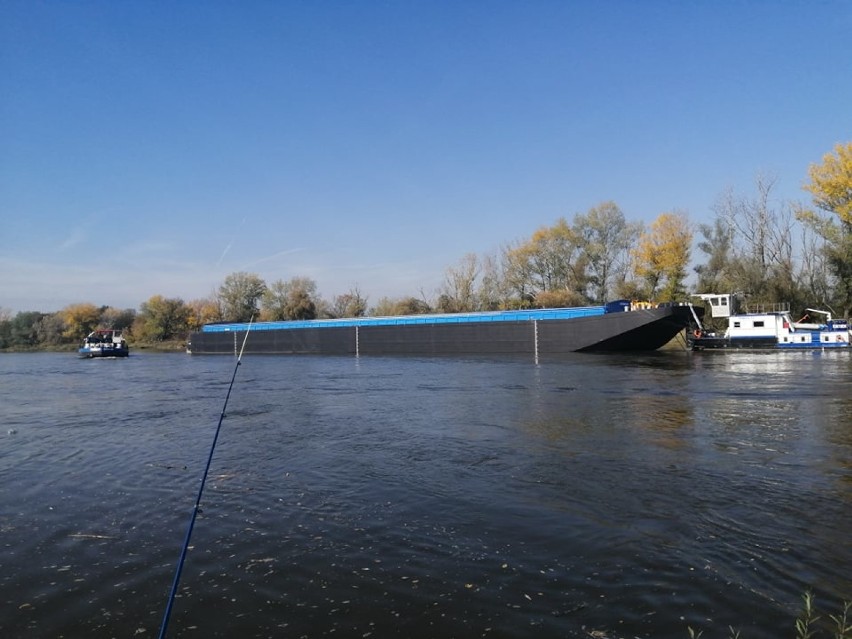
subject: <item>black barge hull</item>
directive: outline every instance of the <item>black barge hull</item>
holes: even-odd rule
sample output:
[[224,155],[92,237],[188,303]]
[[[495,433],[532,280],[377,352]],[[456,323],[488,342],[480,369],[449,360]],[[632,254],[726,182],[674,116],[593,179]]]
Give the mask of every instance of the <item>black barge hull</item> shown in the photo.
[[232,325],[234,329],[195,332],[191,334],[187,350],[193,354],[237,354],[242,347],[247,328],[251,332],[245,343],[245,353],[263,354],[364,355],[458,356],[463,355],[513,355],[550,356],[585,351],[653,351],[666,344],[691,323],[692,312],[688,306],[672,305],[566,319],[532,319],[494,322],[468,321],[390,325],[307,326],[296,328],[270,328],[262,323],[253,325]]

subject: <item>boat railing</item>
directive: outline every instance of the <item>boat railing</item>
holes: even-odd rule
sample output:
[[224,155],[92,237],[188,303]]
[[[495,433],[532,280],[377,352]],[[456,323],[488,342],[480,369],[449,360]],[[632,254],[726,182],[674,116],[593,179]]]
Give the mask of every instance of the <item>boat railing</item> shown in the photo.
[[747,313],[790,313],[790,302],[781,302],[777,303],[744,303],[744,311]]

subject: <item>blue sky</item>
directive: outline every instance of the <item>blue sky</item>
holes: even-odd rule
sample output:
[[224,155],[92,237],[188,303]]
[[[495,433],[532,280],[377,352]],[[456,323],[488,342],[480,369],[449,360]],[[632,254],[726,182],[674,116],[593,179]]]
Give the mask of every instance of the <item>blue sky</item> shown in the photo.
[[712,220],[712,205],[728,187],[749,195],[758,172],[776,175],[778,199],[808,200],[801,188],[809,165],[852,136],[852,2],[657,2],[483,1],[14,2],[0,0],[0,309],[55,311],[75,301],[134,308],[155,294],[192,300],[210,295],[230,272],[253,271],[268,281],[310,276],[327,300],[356,286],[375,304],[382,296],[434,295],[447,269],[468,252],[484,254],[606,200],[615,200],[630,220],[650,221],[664,211],[685,210],[695,224]]

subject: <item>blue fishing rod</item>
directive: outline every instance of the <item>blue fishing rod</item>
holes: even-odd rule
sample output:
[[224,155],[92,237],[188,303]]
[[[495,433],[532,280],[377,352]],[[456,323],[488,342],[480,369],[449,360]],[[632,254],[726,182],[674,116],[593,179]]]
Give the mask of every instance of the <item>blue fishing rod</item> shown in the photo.
[[159,633],[159,639],[165,639],[171,613],[178,589],[181,575],[186,558],[194,526],[200,507],[201,499],[226,411],[227,406],[241,360],[253,319],[253,315],[249,322],[244,338],[233,372],[210,450],[196,499],[187,529],[179,560],[176,569],[172,586]]

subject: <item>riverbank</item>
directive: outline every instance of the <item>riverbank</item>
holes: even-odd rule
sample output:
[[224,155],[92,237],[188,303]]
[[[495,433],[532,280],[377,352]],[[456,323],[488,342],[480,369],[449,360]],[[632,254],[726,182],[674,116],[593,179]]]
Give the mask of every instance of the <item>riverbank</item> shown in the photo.
[[139,342],[133,341],[129,342],[131,350],[154,352],[186,352],[186,340],[169,340],[171,341],[153,342]]

